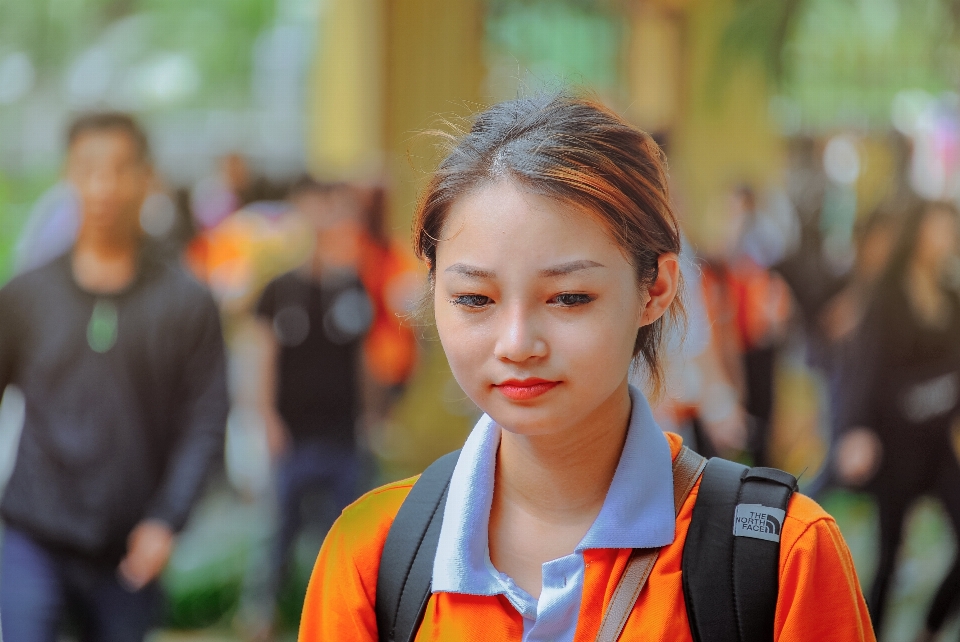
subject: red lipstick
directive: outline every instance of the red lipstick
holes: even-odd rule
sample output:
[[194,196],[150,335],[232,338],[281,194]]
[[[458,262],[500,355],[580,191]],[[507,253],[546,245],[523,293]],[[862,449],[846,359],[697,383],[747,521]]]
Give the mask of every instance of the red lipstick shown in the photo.
[[559,385],[560,381],[551,381],[538,378],[529,378],[523,380],[511,379],[495,385],[496,389],[507,398],[514,401],[524,401],[533,399],[542,395]]

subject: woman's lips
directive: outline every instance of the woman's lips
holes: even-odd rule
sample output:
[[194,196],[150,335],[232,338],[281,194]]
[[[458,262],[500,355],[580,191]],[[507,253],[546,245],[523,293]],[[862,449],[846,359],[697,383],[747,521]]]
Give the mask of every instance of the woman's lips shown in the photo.
[[495,384],[495,388],[502,394],[509,399],[515,401],[523,401],[533,399],[542,395],[559,385],[560,381],[551,381],[535,378],[521,380],[508,380],[499,384]]

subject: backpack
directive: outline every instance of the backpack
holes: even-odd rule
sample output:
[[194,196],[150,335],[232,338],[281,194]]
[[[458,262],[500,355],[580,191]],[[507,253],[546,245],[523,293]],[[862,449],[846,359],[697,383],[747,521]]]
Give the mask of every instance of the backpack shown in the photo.
[[[796,478],[782,471],[761,467],[751,468],[719,458],[706,460],[684,447],[674,462],[675,500],[678,509],[698,478],[702,478],[682,554],[682,584],[691,633],[695,642],[772,642],[778,587],[780,534],[789,499],[797,488]],[[376,616],[380,642],[413,642],[430,596],[433,568],[449,483],[460,452],[456,451],[443,456],[426,469],[410,491],[390,528],[381,558],[376,594]],[[635,552],[611,601],[610,610],[604,615],[598,640],[616,640],[656,559],[657,549]],[[678,471],[678,463],[686,465],[686,471]]]

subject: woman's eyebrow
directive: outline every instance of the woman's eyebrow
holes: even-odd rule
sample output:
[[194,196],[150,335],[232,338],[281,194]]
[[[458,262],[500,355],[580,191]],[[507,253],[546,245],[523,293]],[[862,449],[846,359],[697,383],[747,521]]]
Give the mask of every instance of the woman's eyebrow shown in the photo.
[[606,267],[601,264],[588,260],[575,260],[538,271],[541,277],[553,277],[565,275],[577,271],[598,267]]
[[[538,275],[543,278],[562,276],[577,271],[599,267],[606,267],[601,264],[590,260],[575,260],[538,271]],[[455,263],[446,268],[443,272],[450,273],[456,273],[467,277],[476,278],[495,278],[496,274],[494,271],[463,263]]]
[[446,272],[451,272],[474,278],[492,278],[495,276],[495,272],[463,263],[454,263],[443,271]]

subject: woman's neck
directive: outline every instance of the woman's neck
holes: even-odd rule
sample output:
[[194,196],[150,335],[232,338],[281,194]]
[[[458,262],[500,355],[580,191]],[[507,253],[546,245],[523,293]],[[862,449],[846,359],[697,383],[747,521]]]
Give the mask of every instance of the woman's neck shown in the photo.
[[583,517],[592,522],[599,512],[611,483],[625,442],[631,410],[627,379],[610,398],[582,422],[561,432],[548,435],[525,436],[503,431],[498,455],[496,479],[497,500],[515,503],[534,516],[546,520]]

